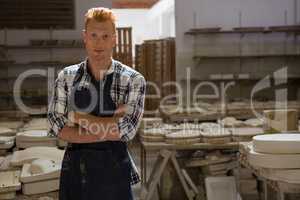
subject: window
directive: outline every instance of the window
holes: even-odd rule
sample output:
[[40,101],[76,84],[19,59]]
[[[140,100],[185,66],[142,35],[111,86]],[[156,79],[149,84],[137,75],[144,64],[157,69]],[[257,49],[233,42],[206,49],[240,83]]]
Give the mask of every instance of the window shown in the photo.
[[0,28],[17,28],[24,29],[22,28],[36,29],[47,29],[51,28],[56,29],[71,29],[75,28],[74,4],[74,0],[0,0]]

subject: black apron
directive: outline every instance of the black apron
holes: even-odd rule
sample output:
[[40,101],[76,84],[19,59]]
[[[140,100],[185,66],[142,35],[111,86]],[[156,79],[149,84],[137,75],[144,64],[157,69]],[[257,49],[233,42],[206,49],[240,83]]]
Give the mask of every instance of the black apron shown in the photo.
[[[60,183],[59,200],[133,200],[130,182],[131,170],[131,166],[126,143],[119,141],[105,141],[101,142],[78,144],[72,143],[67,146],[62,165]],[[107,75],[103,88],[93,77],[90,84],[94,85],[98,92],[97,96],[103,93],[103,98],[99,98],[97,106],[89,112],[97,116],[108,117],[112,115],[116,108],[110,94],[111,84],[112,86],[113,73]],[[89,104],[91,99],[91,95],[88,89],[82,88],[78,89],[75,82],[74,89],[74,95],[76,108],[80,110],[86,108]],[[103,104],[102,108],[98,107]]]

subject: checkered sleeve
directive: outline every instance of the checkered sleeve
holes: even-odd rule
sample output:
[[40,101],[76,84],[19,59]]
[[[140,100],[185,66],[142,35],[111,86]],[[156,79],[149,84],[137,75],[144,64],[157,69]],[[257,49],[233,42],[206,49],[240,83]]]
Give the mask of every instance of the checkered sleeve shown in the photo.
[[47,119],[48,117],[48,136],[53,137],[57,137],[60,130],[63,128],[67,121],[67,93],[68,89],[66,81],[64,79],[64,71],[61,71],[58,75],[53,88],[52,95],[48,108]]
[[127,112],[124,117],[120,118],[119,123],[119,128],[122,142],[123,141],[128,141],[132,139],[135,135],[142,117],[144,110],[144,106],[146,87],[146,82],[143,76],[139,74],[132,78],[132,80],[129,85],[128,92],[128,97],[126,105],[127,105]]

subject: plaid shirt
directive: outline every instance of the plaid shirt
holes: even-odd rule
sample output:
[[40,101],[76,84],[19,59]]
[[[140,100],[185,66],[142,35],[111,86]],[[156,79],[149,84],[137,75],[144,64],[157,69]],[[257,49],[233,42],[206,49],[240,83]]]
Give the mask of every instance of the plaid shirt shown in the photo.
[[[113,101],[116,105],[125,104],[127,105],[127,112],[124,117],[120,118],[118,123],[121,140],[126,142],[132,139],[135,135],[143,114],[146,85],[145,79],[141,74],[129,67],[117,61],[113,60],[110,68],[106,73],[106,75],[114,72],[113,76],[113,80],[110,93]],[[74,81],[79,82],[79,87],[88,88],[91,81],[91,77],[88,73],[87,68],[87,59],[81,63],[64,68],[58,75],[54,85],[52,98],[49,105],[48,112],[48,118],[49,126],[48,135],[56,138],[60,130],[64,127],[68,120],[67,118],[70,107],[70,99]],[[137,169],[129,153],[132,167],[131,180],[131,185],[138,183],[140,179]]]

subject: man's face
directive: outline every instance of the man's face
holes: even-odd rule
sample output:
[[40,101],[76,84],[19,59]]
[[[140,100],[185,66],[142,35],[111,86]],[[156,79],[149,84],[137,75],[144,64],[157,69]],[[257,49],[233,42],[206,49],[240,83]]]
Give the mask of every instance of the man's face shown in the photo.
[[115,47],[116,43],[116,38],[115,31],[113,25],[110,21],[100,22],[96,22],[98,21],[91,19],[93,20],[90,20],[86,28],[87,29],[83,31],[83,38],[88,56],[88,57],[94,61],[99,61],[101,62],[109,60],[111,58],[113,49]]

